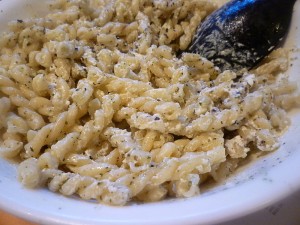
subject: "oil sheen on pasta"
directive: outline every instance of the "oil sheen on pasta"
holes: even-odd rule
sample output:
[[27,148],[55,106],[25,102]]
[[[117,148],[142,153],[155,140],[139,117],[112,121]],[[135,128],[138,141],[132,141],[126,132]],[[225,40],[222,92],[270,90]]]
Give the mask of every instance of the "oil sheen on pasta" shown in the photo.
[[168,197],[190,197],[200,194],[200,184],[209,178],[220,180],[237,167],[239,162],[253,150],[272,151],[279,147],[278,140],[279,134],[290,124],[285,111],[299,103],[299,96],[295,91],[297,87],[289,82],[285,72],[288,66],[287,53],[282,49],[275,51],[256,69],[238,76],[232,71],[221,72],[212,63],[196,54],[183,54],[181,59],[176,58],[176,51],[186,49],[199,23],[217,7],[210,0],[135,0],[131,1],[125,0],[57,0],[50,3],[51,12],[43,18],[12,21],[9,25],[9,31],[2,34],[0,41],[0,119],[1,141],[0,154],[6,158],[17,158],[21,160],[17,176],[24,186],[34,188],[46,186],[52,191],[67,195],[77,195],[84,199],[95,199],[104,204],[124,205],[131,201],[158,201]]

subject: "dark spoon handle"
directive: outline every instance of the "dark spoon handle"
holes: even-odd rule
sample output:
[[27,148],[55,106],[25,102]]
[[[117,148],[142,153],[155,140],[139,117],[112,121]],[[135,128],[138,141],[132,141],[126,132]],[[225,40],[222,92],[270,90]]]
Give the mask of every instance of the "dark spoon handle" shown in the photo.
[[197,53],[207,58],[212,61],[223,70],[229,69],[238,70],[245,68],[251,69],[254,66],[277,46],[284,37],[288,30],[291,19],[293,7],[296,0],[233,0],[223,6],[208,17],[198,29],[190,46],[187,52]]

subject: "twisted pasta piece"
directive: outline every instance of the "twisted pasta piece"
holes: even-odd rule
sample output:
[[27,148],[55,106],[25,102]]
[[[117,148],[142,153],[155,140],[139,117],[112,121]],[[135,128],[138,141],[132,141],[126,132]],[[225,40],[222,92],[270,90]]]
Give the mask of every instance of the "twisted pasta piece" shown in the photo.
[[66,130],[67,129],[73,126],[78,118],[80,118],[80,109],[74,104],[72,104],[67,112],[61,113],[57,119],[54,123],[50,123],[46,125],[39,130],[37,132],[32,140],[31,140],[24,146],[25,152],[25,157],[37,157],[39,154],[43,146],[48,145],[52,143],[63,135]]
[[136,109],[139,111],[154,114],[158,114],[160,115],[167,120],[177,120],[181,113],[181,109],[179,104],[178,103],[170,102],[164,102],[148,97],[139,97],[135,99],[135,100],[128,103],[128,107],[131,107]]
[[[59,191],[63,194],[69,196],[77,193],[81,198],[86,199],[95,199],[105,204],[116,205],[125,205],[130,199],[130,192],[125,186],[106,180],[99,181],[93,178],[86,176],[81,176],[77,174],[71,173],[66,173],[59,170],[53,169],[46,169],[42,171],[36,173],[40,179],[35,180],[30,182],[27,176],[28,169],[23,172],[19,168],[19,173],[21,178],[24,185],[29,186],[35,186],[41,183],[47,183],[50,190],[54,192]],[[31,158],[23,162],[20,166],[21,168],[27,164],[28,164],[32,167],[32,171],[36,171],[34,168],[38,165],[34,165],[35,160]]]
[[[6,97],[2,97],[1,99],[0,97],[0,129],[1,129],[6,126],[5,118],[6,118],[9,111],[10,111],[11,105],[10,99]],[[0,78],[1,80],[1,76]]]
[[174,138],[172,135],[168,134],[163,134],[157,131],[153,130],[139,130],[134,133],[134,139],[138,141],[144,151],[148,151],[148,152],[153,149],[157,149],[161,147],[166,143],[171,142],[175,139]]
[[24,107],[28,106],[29,102],[27,98],[26,99],[22,92],[18,89],[16,84],[9,78],[5,76],[1,75],[0,76],[0,91],[6,95],[9,96],[11,102],[15,105],[20,107]]
[[18,110],[18,114],[24,118],[25,118],[29,127],[34,130],[37,130],[41,128],[46,125],[44,120],[42,116],[36,112],[30,109],[31,108],[23,107],[19,107]]
[[23,143],[20,141],[15,139],[15,138],[13,139],[7,139],[2,142],[0,146],[0,156],[7,158],[12,158],[16,156],[22,151],[23,147]]
[[9,113],[6,119],[7,121],[7,128],[6,132],[9,133],[14,133],[18,134],[25,135],[29,129],[28,125],[26,120],[19,116],[14,113]]

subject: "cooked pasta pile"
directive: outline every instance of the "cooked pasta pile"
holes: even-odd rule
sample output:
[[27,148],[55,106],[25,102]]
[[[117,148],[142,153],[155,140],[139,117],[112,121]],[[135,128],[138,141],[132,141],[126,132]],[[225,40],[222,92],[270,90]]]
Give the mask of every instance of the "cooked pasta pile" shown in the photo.
[[290,124],[285,111],[299,103],[299,95],[295,92],[297,87],[288,81],[288,77],[283,73],[288,67],[287,52],[282,49],[273,52],[258,69],[238,75],[230,70],[222,72],[207,60],[195,54],[184,53],[181,58],[176,58],[176,52],[187,48],[199,23],[217,7],[210,0],[101,0],[57,0],[50,3],[51,12],[43,18],[12,21],[9,25],[10,30],[2,34],[0,41],[0,127],[2,135],[0,154],[6,158],[17,158],[21,160],[18,170],[18,178],[23,185],[30,188],[46,186],[52,191],[67,195],[76,194],[84,199],[95,199],[105,204],[124,205],[131,201],[157,201],[170,196],[179,197],[189,197],[199,194],[201,184],[208,178],[220,180],[237,167],[240,160],[253,150],[272,151],[279,147],[278,140],[279,134]]

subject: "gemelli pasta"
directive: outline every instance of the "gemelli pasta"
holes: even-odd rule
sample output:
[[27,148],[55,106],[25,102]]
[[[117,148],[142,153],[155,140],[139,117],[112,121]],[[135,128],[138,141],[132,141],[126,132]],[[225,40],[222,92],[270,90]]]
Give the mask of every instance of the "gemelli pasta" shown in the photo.
[[217,7],[210,0],[101,0],[56,0],[49,3],[51,11],[46,17],[12,21],[9,25],[9,31],[3,33],[0,39],[0,128],[1,134],[0,155],[5,158],[17,158],[20,162],[18,169],[18,179],[25,187],[34,188],[46,186],[52,191],[68,196],[76,194],[83,199],[93,199],[105,204],[124,205],[131,201],[158,201],[168,197],[191,197],[200,193],[201,184],[211,178],[217,180],[223,179],[252,151],[273,151],[279,147],[278,138],[290,123],[285,111],[300,104],[296,86],[289,82],[286,73],[288,63],[286,50],[279,49],[270,54],[258,68],[238,74],[231,71],[221,71],[210,62],[196,54],[185,53],[178,59],[176,52],[187,48],[200,22]]

